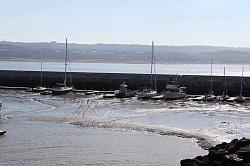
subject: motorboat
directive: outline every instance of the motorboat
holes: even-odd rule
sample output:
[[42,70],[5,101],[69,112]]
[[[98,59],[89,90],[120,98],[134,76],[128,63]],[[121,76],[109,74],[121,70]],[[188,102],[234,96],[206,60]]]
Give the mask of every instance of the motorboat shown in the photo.
[[163,93],[163,98],[166,100],[174,100],[181,99],[186,97],[186,94],[184,90],[187,88],[183,87],[178,87],[180,86],[176,85],[176,81],[174,80],[173,82],[173,80],[169,82],[166,86],[166,88],[164,92]]
[[115,92],[115,96],[118,98],[124,98],[135,97],[136,93],[131,91],[129,92],[127,89],[128,87],[126,83],[124,81],[121,85],[120,83],[119,90],[116,90]]
[[150,99],[155,96],[157,95],[157,91],[155,90],[151,90],[151,88],[144,88],[143,90],[138,92],[137,95],[137,99]]

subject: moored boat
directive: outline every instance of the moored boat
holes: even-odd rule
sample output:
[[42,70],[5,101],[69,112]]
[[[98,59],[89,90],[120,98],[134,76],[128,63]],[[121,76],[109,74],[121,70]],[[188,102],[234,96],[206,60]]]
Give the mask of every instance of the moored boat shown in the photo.
[[204,95],[206,96],[203,96],[202,101],[216,101],[217,99],[217,97],[215,96],[213,91],[208,91],[210,92]]
[[137,93],[137,99],[150,99],[155,96],[157,95],[157,91],[153,90],[152,90],[149,88],[144,88],[143,90]]
[[72,89],[72,87],[62,86],[64,87],[60,87],[52,89],[52,95],[61,95],[69,93]]
[[60,86],[52,89],[52,95],[61,95],[66,94],[70,92],[71,92],[72,88],[73,87],[68,87],[67,84],[67,69],[68,53],[68,43],[66,38],[66,47],[65,62],[64,82],[62,85],[64,86]]
[[116,90],[115,92],[115,96],[118,98],[124,98],[135,97],[136,93],[136,92],[129,91],[127,90],[128,86],[124,81],[121,85],[120,83],[119,90]]
[[184,90],[185,90],[185,87],[180,87],[176,84],[176,80],[175,79],[177,78],[172,77],[168,84],[167,83],[166,88],[164,92],[163,91],[163,96],[165,100],[174,100],[181,99],[186,97],[186,94]]
[[224,87],[222,96],[219,97],[219,100],[222,101],[226,101],[230,98],[227,94],[227,86],[226,75],[226,71],[224,66]]
[[46,88],[42,86],[36,86],[34,89],[33,87],[31,91],[34,92],[42,92],[46,90],[48,88]]
[[[150,82],[150,87],[153,87],[153,84],[155,89],[150,88],[146,87],[142,88],[142,90],[140,90],[137,94],[137,99],[150,99],[155,96],[157,96],[157,92],[156,77],[155,59],[154,54],[154,42],[152,42],[152,48],[151,65]],[[154,70],[154,83],[153,80],[153,68]]]
[[210,87],[209,92],[204,95],[202,99],[204,101],[215,101],[219,99],[215,96],[213,89],[213,74],[212,76],[213,72],[213,60],[212,58],[211,65],[211,74]]
[[239,95],[235,97],[234,101],[238,103],[242,103],[245,102],[245,96],[244,98],[242,94],[243,90],[243,78],[244,68],[243,66],[242,73],[241,81],[240,90],[240,94]]

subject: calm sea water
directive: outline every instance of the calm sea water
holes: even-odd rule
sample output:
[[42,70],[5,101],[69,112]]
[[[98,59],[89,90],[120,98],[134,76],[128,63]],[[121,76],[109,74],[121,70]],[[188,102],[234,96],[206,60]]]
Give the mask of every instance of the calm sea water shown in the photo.
[[[91,72],[112,73],[150,73],[150,64],[128,64],[106,63],[75,63],[75,62],[68,66],[68,71],[77,72]],[[211,71],[211,65],[207,64],[156,64],[156,70],[158,74],[169,74],[190,75],[210,75]],[[241,76],[243,66],[245,68],[244,75],[246,76],[250,76],[250,65],[233,65],[213,64],[213,75],[223,75],[224,71],[224,67],[226,67],[226,75],[231,76]],[[0,70],[15,70],[40,71],[40,62],[24,62],[4,61],[0,61]],[[64,62],[43,62],[43,71],[64,71]]]

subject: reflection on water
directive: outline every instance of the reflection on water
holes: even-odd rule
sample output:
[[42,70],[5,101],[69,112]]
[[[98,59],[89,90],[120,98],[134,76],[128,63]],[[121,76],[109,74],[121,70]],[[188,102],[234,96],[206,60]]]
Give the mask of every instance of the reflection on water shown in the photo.
[[[185,100],[164,102],[166,101],[140,101],[135,98],[129,99],[103,99],[101,95],[91,96],[87,96],[72,94],[64,96],[43,96],[33,93],[28,93],[21,91],[1,91],[0,95],[3,102],[2,119],[0,123],[0,129],[8,130],[6,136],[0,138],[1,153],[0,154],[0,166],[9,163],[13,165],[51,165],[60,164],[71,165],[91,164],[96,165],[113,165],[136,164],[143,163],[151,165],[163,164],[178,165],[181,158],[189,158],[206,153],[194,143],[197,139],[202,147],[222,141],[228,141],[233,138],[250,137],[250,118],[249,103],[240,104],[230,103],[212,103],[196,102]],[[172,135],[185,138],[191,138],[192,141],[185,139],[178,139],[167,135]],[[169,149],[173,144],[176,148]]]

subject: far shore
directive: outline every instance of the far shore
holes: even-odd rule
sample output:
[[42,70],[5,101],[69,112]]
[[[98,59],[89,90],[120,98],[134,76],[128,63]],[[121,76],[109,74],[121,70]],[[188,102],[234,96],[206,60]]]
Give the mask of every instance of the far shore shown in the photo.
[[[111,61],[93,60],[72,60],[71,63],[94,63],[103,64],[107,63],[114,64],[150,64],[150,63],[143,61]],[[179,64],[184,65],[182,64],[191,65],[209,65],[212,63],[196,63],[178,62],[156,62],[156,64],[163,64],[170,65],[172,64],[177,65]],[[7,62],[40,62],[42,61],[38,59],[0,59],[0,61]],[[250,63],[216,63],[216,62],[213,64],[218,65],[250,65]],[[56,63],[56,62],[60,63],[64,63],[66,61],[60,60],[42,60],[44,62],[49,62]]]

